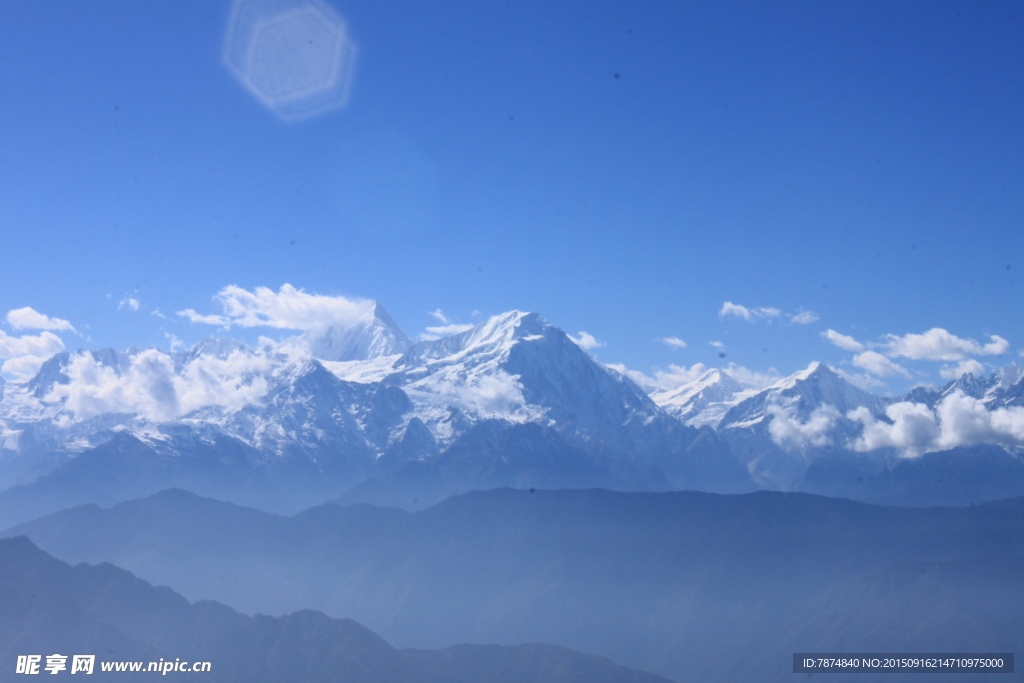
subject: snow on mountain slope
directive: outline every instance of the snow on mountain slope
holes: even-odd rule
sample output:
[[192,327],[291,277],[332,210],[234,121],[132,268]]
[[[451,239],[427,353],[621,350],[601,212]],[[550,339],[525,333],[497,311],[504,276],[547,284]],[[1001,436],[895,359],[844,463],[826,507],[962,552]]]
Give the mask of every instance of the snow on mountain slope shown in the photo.
[[692,426],[716,426],[730,409],[744,399],[757,393],[756,390],[746,389],[724,371],[713,368],[706,371],[694,381],[669,389],[655,389],[650,395],[653,401],[669,414]]
[[1013,406],[1024,406],[1024,366],[1014,363],[997,370],[989,376],[976,377],[973,373],[968,372],[940,387],[926,386],[915,387],[893,402],[906,402],[923,404],[932,409],[941,401],[957,392],[980,401],[990,409]]
[[645,425],[665,417],[636,384],[598,364],[563,332],[536,314],[515,311],[494,317],[454,337],[417,343],[394,364],[395,372],[385,381],[403,387],[417,406],[417,414],[429,425],[437,425],[442,438],[456,436],[455,431],[445,431],[453,409],[470,421],[499,417],[514,422],[541,422],[583,441],[600,436],[608,439],[631,424]]
[[755,482],[766,487],[787,490],[796,485],[813,459],[832,449],[843,449],[861,430],[861,424],[847,417],[849,411],[865,406],[871,415],[882,416],[888,401],[863,391],[852,385],[825,364],[814,362],[806,368],[743,400],[729,410],[718,424],[719,432],[730,442],[736,454],[747,466]]
[[[553,451],[582,454],[573,472],[595,467],[626,486],[651,489],[679,487],[721,491],[742,490],[754,481],[767,488],[794,489],[815,459],[838,452],[879,462],[904,456],[893,437],[876,447],[863,439],[869,425],[876,436],[897,428],[887,411],[895,402],[861,391],[820,362],[756,392],[730,370],[695,367],[671,376],[686,383],[637,385],[645,376],[600,364],[568,335],[535,313],[514,311],[493,317],[464,332],[442,339],[412,343],[377,303],[367,302],[364,316],[298,337],[250,348],[238,340],[207,338],[182,353],[138,348],[56,354],[27,382],[6,382],[0,395],[0,489],[29,482],[123,432],[138,439],[166,459],[186,454],[230,460],[234,474],[248,470],[288,486],[331,492],[417,461],[427,466],[447,464],[446,478],[473,464],[484,469],[499,461],[508,481],[529,481],[537,458],[508,462],[512,448],[498,453],[482,441],[509,429],[508,444],[533,431],[514,428],[532,424],[542,429],[531,444],[565,443]],[[904,398],[925,404],[937,421],[940,401],[965,395],[989,412],[1024,401],[1024,372],[1015,365],[984,379],[967,374],[941,389],[919,388]],[[971,435],[962,445],[1004,442]],[[551,470],[547,481],[562,481],[570,470]],[[996,425],[999,438],[1006,440],[1007,428]],[[1004,422],[1018,413],[998,413]]]
[[818,362],[812,362],[807,368],[783,379],[739,403],[727,413],[720,424],[723,429],[753,424],[772,414],[770,407],[785,404],[792,405],[798,417],[808,417],[813,411],[825,406],[831,406],[844,415],[847,411],[864,405],[874,413],[882,413],[886,404],[886,400],[863,391],[847,381],[826,365]]
[[302,338],[312,356],[321,360],[337,362],[370,360],[404,353],[413,343],[378,302],[370,301],[365,304],[365,313],[355,321],[349,321],[345,324],[335,324],[318,328],[302,334]]

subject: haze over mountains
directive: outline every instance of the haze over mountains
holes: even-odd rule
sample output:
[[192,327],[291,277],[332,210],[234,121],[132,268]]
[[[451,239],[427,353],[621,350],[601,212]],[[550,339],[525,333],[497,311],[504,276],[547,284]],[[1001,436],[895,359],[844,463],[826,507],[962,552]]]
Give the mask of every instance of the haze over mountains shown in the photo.
[[[7,531],[28,536],[43,549],[68,562],[113,562],[154,583],[170,585],[191,600],[216,599],[246,613],[288,614],[306,607],[357,620],[397,646],[436,648],[465,642],[505,644],[546,642],[605,657],[623,665],[658,673],[677,681],[791,680],[792,652],[1020,652],[1024,642],[1024,521],[1020,501],[963,508],[906,508],[877,506],[805,494],[769,492],[723,495],[694,492],[641,493],[496,489],[459,495],[417,513],[365,505],[316,507],[288,518],[172,490],[103,510],[93,504],[67,510]],[[910,674],[866,680],[919,680]],[[958,675],[957,680],[989,680]]]
[[917,387],[904,397],[879,397],[858,389],[830,367],[818,363],[764,388],[742,384],[726,370],[714,369],[670,389],[638,385],[628,373],[601,364],[569,336],[536,314],[516,311],[496,316],[453,336],[412,342],[377,302],[364,302],[342,322],[312,326],[301,336],[252,348],[234,340],[207,338],[188,351],[110,350],[56,354],[27,382],[6,382],[0,402],[0,525],[5,526],[79,502],[113,503],[174,486],[271,510],[291,512],[337,497],[417,509],[464,491],[503,486],[522,488],[600,488],[655,491],[685,489],[738,493],[759,488],[818,492],[870,501],[916,505],[961,505],[1024,494],[1024,380],[1020,366],[1011,365],[986,378],[967,374],[941,388]]
[[23,537],[0,541],[0,660],[6,667],[24,654],[94,654],[96,659],[90,680],[136,680],[152,678],[156,673],[103,672],[101,663],[177,661],[210,663],[209,672],[172,672],[175,680],[214,680],[229,683],[271,682],[320,683],[340,680],[364,683],[468,683],[481,680],[517,682],[522,680],[624,683],[660,683],[665,678],[620,667],[604,659],[546,645],[495,646],[463,645],[440,651],[398,650],[358,623],[348,619],[336,620],[311,610],[302,610],[277,618],[261,615],[249,617],[213,601],[190,603],[169,588],[153,586],[110,564],[68,566],[41,551]]
[[[817,362],[786,378],[755,385],[731,368],[710,369],[670,386],[599,362],[577,341],[535,313],[508,312],[449,335],[411,341],[377,302],[360,302],[341,323],[306,324],[303,335],[250,347],[234,339],[209,337],[187,350],[104,350],[56,354],[28,381],[4,383],[0,407],[0,526],[68,562],[111,562],[195,600],[215,599],[245,613],[278,615],[247,617],[174,597],[181,617],[170,631],[195,634],[211,613],[220,621],[208,627],[237,653],[295,646],[283,661],[309,663],[309,637],[350,665],[372,649],[365,671],[392,671],[415,679],[460,680],[495,665],[508,672],[547,671],[553,679],[642,680],[644,676],[586,656],[595,655],[677,680],[786,680],[793,651],[942,650],[1012,651],[1021,645],[1024,466],[1024,373],[1014,364],[984,378],[966,374],[942,387],[917,387],[903,397],[880,397],[854,386],[837,370]],[[101,618],[79,591],[75,633],[150,652],[163,641],[139,639],[122,621]],[[333,619],[355,619],[399,647],[448,648],[467,642],[527,647],[416,653],[396,650],[357,624]],[[5,627],[43,617],[10,577],[1,582],[19,616]],[[42,566],[56,567],[24,546],[5,545]],[[67,581],[96,569],[53,569]],[[37,593],[64,600],[58,586],[41,586]]]

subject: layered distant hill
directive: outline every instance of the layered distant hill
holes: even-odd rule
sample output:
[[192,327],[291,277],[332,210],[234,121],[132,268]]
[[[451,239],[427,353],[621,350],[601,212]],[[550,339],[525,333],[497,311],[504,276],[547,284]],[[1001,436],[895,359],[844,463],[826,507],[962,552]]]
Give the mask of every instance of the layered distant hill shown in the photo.
[[355,621],[331,619],[321,613],[305,610],[279,617],[242,615],[219,603],[207,601],[192,604],[166,587],[155,587],[112,565],[73,567],[48,556],[23,537],[0,541],[0,661],[10,673],[18,655],[34,654],[49,655],[95,654],[96,660],[91,680],[142,680],[158,674],[103,673],[102,662],[210,662],[210,673],[171,673],[175,680],[213,680],[230,683],[354,681],[360,683],[471,683],[482,680],[516,683],[520,681],[631,683],[667,683],[663,677],[630,670],[597,657],[583,655],[561,647],[535,644],[511,647],[463,645],[440,651],[397,650]]
[[912,505],[961,505],[1024,494],[1024,376],[1015,364],[983,379],[967,374],[941,388],[918,387],[904,397],[879,397],[858,389],[833,369],[818,363],[766,387],[740,383],[727,369],[711,369],[699,378],[667,388],[637,385],[628,373],[600,364],[574,340],[536,314],[515,311],[492,318],[452,337],[412,342],[375,302],[360,320],[316,329],[293,339],[252,348],[231,339],[206,339],[187,351],[138,350],[61,353],[47,361],[32,380],[3,384],[0,410],[0,527],[83,502],[114,503],[173,486],[274,511],[291,512],[334,498],[418,509],[460,492],[496,487],[741,492],[759,488],[809,491],[870,501]]
[[733,496],[691,492],[643,493],[498,489],[461,495],[417,513],[369,506],[320,506],[288,518],[174,491],[104,509],[88,504],[9,530],[8,534],[25,534],[46,551],[69,562],[113,562],[154,583],[167,584],[192,600],[216,599],[247,613],[285,614],[314,607],[336,618],[354,618],[399,646],[445,647],[464,642],[511,644],[546,641],[683,681],[791,680],[792,652],[1020,652],[1024,646],[1024,515],[1019,501],[963,508],[897,508],[796,493],[758,492]]

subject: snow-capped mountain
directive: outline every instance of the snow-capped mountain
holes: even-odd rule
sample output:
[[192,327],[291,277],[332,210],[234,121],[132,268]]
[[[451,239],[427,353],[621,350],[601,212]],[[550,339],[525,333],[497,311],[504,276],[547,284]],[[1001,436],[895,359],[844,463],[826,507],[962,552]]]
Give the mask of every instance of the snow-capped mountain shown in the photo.
[[328,325],[307,332],[302,336],[312,356],[323,361],[365,361],[404,353],[413,343],[378,302],[372,301],[365,306],[365,312],[358,320]]
[[739,402],[728,410],[718,424],[718,430],[732,445],[737,455],[747,466],[755,482],[766,487],[788,490],[797,484],[812,460],[827,451],[846,448],[847,443],[860,432],[861,425],[847,416],[850,411],[864,406],[874,416],[883,416],[887,401],[856,388],[825,364],[814,362],[806,368]]
[[[8,388],[0,408],[5,447],[0,463],[1,486],[25,484],[121,434],[137,440],[165,459],[204,451],[211,458],[230,450],[233,476],[245,470],[254,481],[273,481],[277,487],[300,486],[315,502],[407,463],[431,458],[457,444],[461,460],[493,451],[479,440],[529,422],[544,431],[523,433],[535,442],[534,452],[570,450],[573,472],[597,467],[624,487],[664,489],[678,487],[744,490],[751,486],[744,470],[715,433],[688,427],[666,414],[632,381],[600,365],[564,333],[537,315],[517,311],[497,316],[451,338],[410,344],[403,354],[389,354],[407,343],[378,305],[372,319],[333,333],[336,342],[321,348],[302,338],[254,349],[231,339],[205,339],[188,351],[167,353],[157,349],[63,353],[47,361],[31,381]],[[326,347],[334,360],[319,360],[309,351]],[[512,468],[537,468],[536,455]],[[567,481],[551,473],[536,480]],[[515,455],[515,449],[503,451],[503,460]],[[473,428],[485,422],[492,426],[482,431]]]
[[957,392],[979,400],[990,408],[1017,406],[1024,406],[1024,367],[1015,363],[999,369],[987,377],[977,377],[972,373],[967,373],[941,387],[915,387],[899,400],[921,403],[933,407],[943,399]]
[[[94,490],[113,490],[101,482],[119,479],[124,495],[142,495],[175,484],[216,497],[293,510],[349,491],[348,499],[409,505],[481,486],[592,486],[652,490],[690,488],[726,492],[760,487],[831,492],[835,481],[879,477],[911,457],[957,447],[989,446],[980,463],[1014,455],[1015,429],[1024,430],[1024,371],[1013,365],[983,379],[968,374],[940,389],[919,388],[898,399],[884,399],[858,389],[826,365],[816,363],[759,391],[743,387],[727,370],[707,369],[695,380],[672,386],[634,383],[630,374],[602,365],[561,330],[534,313],[514,311],[491,318],[458,335],[413,343],[378,304],[370,302],[363,317],[254,349],[234,339],[206,338],[187,351],[140,349],[63,352],[46,361],[30,381],[4,383],[0,397],[0,487],[46,485],[53,501],[77,500],[73,480],[94,477]],[[962,435],[947,433],[958,426],[955,410],[973,414],[973,427]],[[992,416],[986,431],[976,426],[978,416]],[[931,441],[909,444],[905,439],[923,434]],[[917,431],[904,427],[906,416],[916,419]],[[1000,471],[1015,471],[1016,461],[1005,462]]]
[[713,368],[706,371],[694,381],[669,389],[656,388],[650,395],[653,401],[666,412],[691,426],[707,426],[716,427],[728,411],[740,401],[756,393],[752,390],[746,390],[734,379],[721,369]]

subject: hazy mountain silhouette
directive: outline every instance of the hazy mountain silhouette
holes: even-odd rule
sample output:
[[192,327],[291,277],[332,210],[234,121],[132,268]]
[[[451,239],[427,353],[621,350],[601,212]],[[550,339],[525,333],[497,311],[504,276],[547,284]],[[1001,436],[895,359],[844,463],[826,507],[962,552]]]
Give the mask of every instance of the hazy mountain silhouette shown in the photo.
[[[460,495],[417,513],[368,506],[318,506],[289,519],[172,490],[105,510],[91,504],[14,528],[66,561],[113,561],[152,581],[169,584],[191,599],[214,598],[247,612],[287,613],[307,606],[364,623],[390,641],[402,646],[444,647],[463,642],[552,642],[681,680],[733,680],[787,678],[793,651],[864,651],[890,639],[906,651],[928,651],[957,642],[983,648],[1024,646],[1024,630],[1013,627],[1024,605],[1024,565],[1024,513],[1012,507],[894,508],[803,494],[763,493],[722,495],[693,492],[635,493],[501,489]],[[931,607],[914,566],[936,567],[929,576],[944,601]],[[965,614],[974,614],[976,638],[956,641],[956,626]],[[977,608],[972,595],[1006,595]],[[851,625],[870,622],[878,626],[861,631]]]
[[23,537],[0,541],[0,623],[0,656],[7,667],[20,654],[96,654],[95,680],[133,680],[154,674],[101,673],[99,661],[155,661],[159,659],[212,662],[210,674],[174,674],[176,679],[248,683],[282,681],[297,683],[338,681],[389,682],[551,681],[654,683],[666,680],[656,675],[628,670],[607,660],[548,645],[522,645],[514,647],[463,645],[438,652],[396,649],[355,621],[332,619],[319,612],[303,610],[277,618],[259,615],[250,618],[214,601],[190,603],[167,587],[155,587],[110,564],[70,566],[47,555]]

